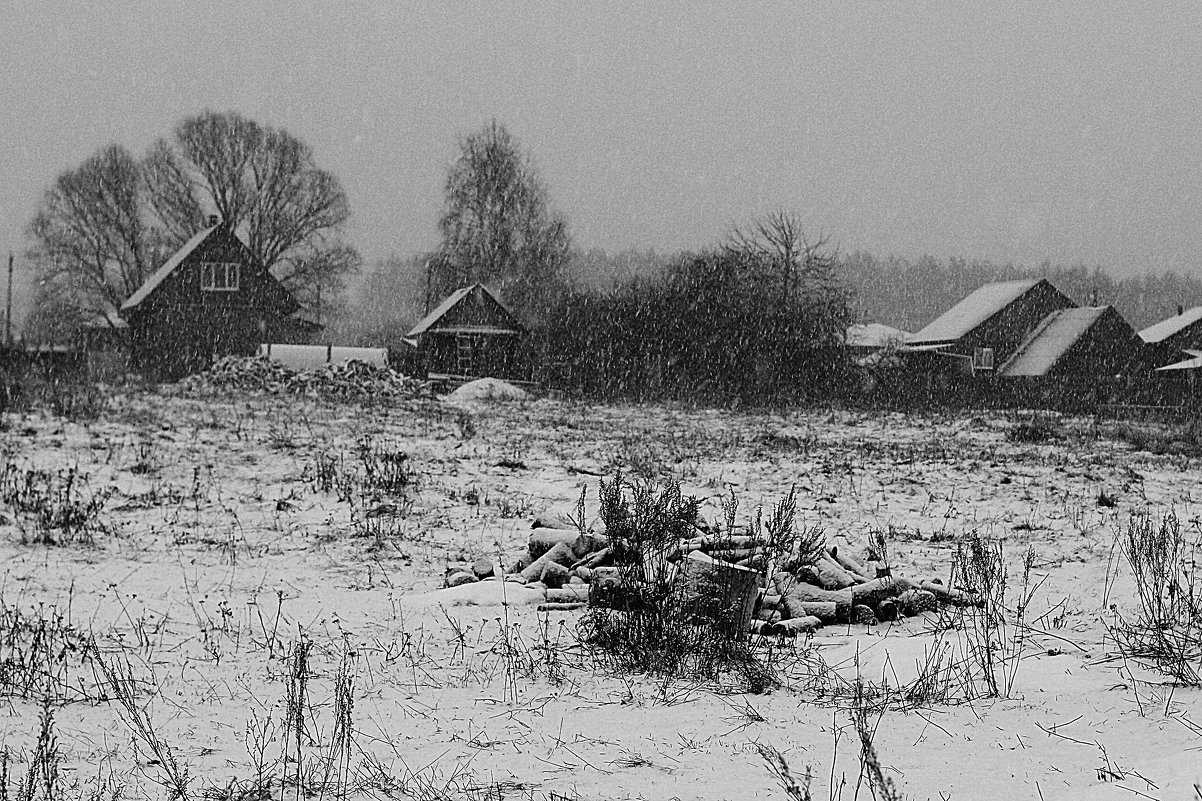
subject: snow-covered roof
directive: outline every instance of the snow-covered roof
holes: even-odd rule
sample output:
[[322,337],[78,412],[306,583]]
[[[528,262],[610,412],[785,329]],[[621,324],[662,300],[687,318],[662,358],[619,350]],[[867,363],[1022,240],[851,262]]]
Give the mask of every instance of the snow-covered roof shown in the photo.
[[137,289],[121,306],[121,311],[125,312],[134,309],[143,301],[198,247],[220,225],[213,225],[199,232],[186,243]]
[[907,339],[911,344],[949,342],[960,339],[1040,283],[1040,279],[1030,279],[987,284],[977,289],[935,320]]
[[998,374],[1008,376],[1044,376],[1102,316],[1110,307],[1096,307],[1081,307],[1057,310],[1048,315],[1027,338],[1011,358],[999,369]]
[[1146,344],[1156,344],[1179,332],[1202,319],[1202,305],[1186,310],[1180,314],[1174,316],[1141,330],[1139,334]]
[[[517,321],[511,311],[483,284],[477,283],[472,285],[458,289],[441,302],[438,306],[412,328],[405,336],[409,338],[417,337],[435,327],[437,323],[455,307],[477,289],[491,300],[511,318]],[[516,325],[512,328],[504,328],[482,325],[465,325],[452,329],[444,329],[439,326],[440,330],[454,330],[463,333],[480,333],[503,334],[517,333],[521,331]]]
[[846,345],[850,347],[884,347],[890,344],[905,342],[911,333],[884,324],[876,323],[869,323],[865,324],[855,324],[848,326],[845,337]]

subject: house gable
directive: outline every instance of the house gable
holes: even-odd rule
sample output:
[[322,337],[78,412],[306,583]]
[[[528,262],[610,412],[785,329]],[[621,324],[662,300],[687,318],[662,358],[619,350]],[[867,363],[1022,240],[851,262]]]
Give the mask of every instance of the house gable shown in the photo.
[[225,224],[220,223],[202,231],[190,240],[141,286],[121,307],[122,317],[132,319],[154,308],[161,309],[231,308],[256,309],[273,315],[286,316],[300,308],[295,300],[271,273],[260,265],[252,253]]
[[1010,377],[1071,376],[1082,377],[1097,377],[1123,375],[1142,370],[1147,366],[1146,347],[1142,339],[1112,306],[1063,309],[1050,313],[1023,342],[1014,354],[998,371],[999,375]]
[[911,347],[928,348],[937,347],[949,353],[972,357],[977,350],[990,350],[996,365],[1006,361],[1033,330],[1052,312],[1077,305],[1045,279],[988,284],[975,291],[947,312],[912,336],[907,343]]
[[460,289],[453,293],[408,332],[407,338],[416,338],[433,333],[456,334],[523,334],[526,329],[509,309],[485,286],[479,283]]

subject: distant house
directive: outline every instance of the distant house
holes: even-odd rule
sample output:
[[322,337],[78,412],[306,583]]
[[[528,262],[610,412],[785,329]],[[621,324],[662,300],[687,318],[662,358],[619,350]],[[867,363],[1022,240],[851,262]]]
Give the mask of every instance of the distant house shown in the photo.
[[1155,353],[1158,365],[1163,366],[1182,361],[1184,352],[1194,350],[1202,350],[1202,305],[1188,310],[1179,309],[1178,314],[1141,330],[1138,335]]
[[1046,316],[996,372],[1000,377],[1011,378],[1021,377],[1030,378],[1053,377],[1082,379],[1089,383],[1116,381],[1147,372],[1150,367],[1147,350],[1142,338],[1111,305],[1060,309]]
[[405,341],[413,350],[417,369],[433,377],[472,378],[483,377],[518,378],[518,347],[520,339],[528,330],[507,307],[484,285],[478,283],[456,290],[406,334]]
[[160,267],[120,308],[120,315],[128,324],[132,365],[158,378],[175,378],[204,368],[224,355],[255,355],[261,342],[305,342],[319,327],[298,317],[299,304],[271,273],[264,267],[226,224],[211,216],[210,226],[197,234]]
[[1073,301],[1044,279],[1033,279],[986,284],[979,288],[908,339],[907,350],[914,352],[930,351],[946,357],[952,357],[962,371],[991,373],[999,365],[1008,360],[1032,331],[1052,312],[1077,306]]

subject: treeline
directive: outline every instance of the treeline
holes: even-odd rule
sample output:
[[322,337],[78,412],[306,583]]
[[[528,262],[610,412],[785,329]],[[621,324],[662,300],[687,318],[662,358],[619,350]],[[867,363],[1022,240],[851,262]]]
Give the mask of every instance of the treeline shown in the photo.
[[954,257],[942,260],[929,256],[911,260],[896,257],[880,258],[866,252],[854,252],[840,259],[840,276],[854,295],[853,314],[856,321],[881,322],[912,332],[917,331],[980,286],[989,282],[1033,278],[1046,278],[1081,305],[1112,305],[1138,330],[1175,314],[1179,305],[1188,308],[1202,304],[1202,279],[1173,272],[1117,278],[1099,268],[1089,269],[1081,265],[1067,267],[1045,263],[1036,268]]
[[849,296],[835,274],[835,263],[818,251],[795,258],[756,248],[722,248],[698,254],[682,255],[657,272],[618,280],[608,289],[575,286],[549,312],[530,344],[541,382],[580,395],[597,398],[658,399],[669,398],[709,403],[811,401],[840,394],[849,382],[849,365],[843,345],[843,334],[850,317]]

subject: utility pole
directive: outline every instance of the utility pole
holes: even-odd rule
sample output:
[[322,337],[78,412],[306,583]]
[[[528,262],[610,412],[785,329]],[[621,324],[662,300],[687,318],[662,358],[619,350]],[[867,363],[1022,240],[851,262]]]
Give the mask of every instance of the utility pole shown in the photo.
[[12,310],[12,297],[13,267],[14,261],[12,252],[10,250],[8,261],[8,276],[6,305],[5,324],[5,345],[11,347],[12,343],[11,316]]

